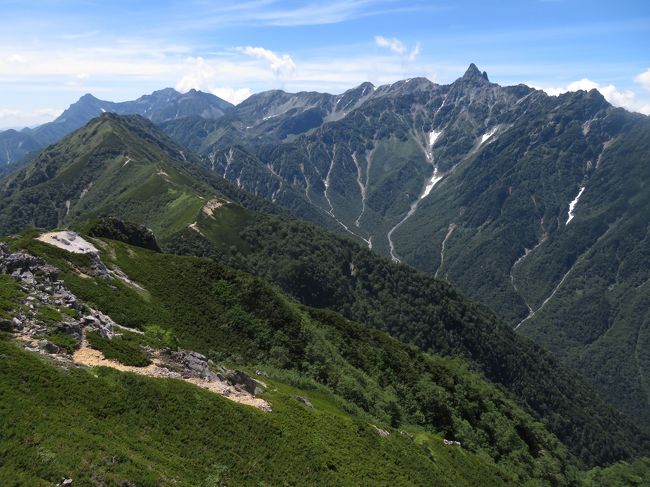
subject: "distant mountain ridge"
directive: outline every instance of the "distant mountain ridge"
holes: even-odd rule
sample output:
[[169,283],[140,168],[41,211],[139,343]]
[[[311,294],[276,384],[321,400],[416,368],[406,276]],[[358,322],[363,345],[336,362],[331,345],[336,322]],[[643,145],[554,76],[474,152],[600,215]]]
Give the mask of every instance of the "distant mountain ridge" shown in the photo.
[[6,164],[18,161],[29,153],[56,142],[66,135],[83,126],[92,119],[106,112],[128,115],[140,115],[156,123],[160,123],[169,120],[191,116],[197,116],[209,119],[215,119],[224,115],[233,105],[217,96],[192,89],[186,93],[180,93],[171,88],[165,88],[131,101],[119,102],[112,102],[99,99],[90,94],[84,95],[54,120],[34,128],[26,128],[20,131],[8,130],[0,133],[0,164]]

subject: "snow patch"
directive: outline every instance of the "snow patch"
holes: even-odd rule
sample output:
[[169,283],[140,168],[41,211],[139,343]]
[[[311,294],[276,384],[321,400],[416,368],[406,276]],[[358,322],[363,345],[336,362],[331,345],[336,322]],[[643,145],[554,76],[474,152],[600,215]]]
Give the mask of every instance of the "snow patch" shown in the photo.
[[191,224],[187,227],[195,231],[201,235],[203,236],[203,234],[199,228],[198,225],[198,223],[196,221]]
[[435,185],[443,179],[444,175],[440,174],[436,166],[429,181],[425,187],[423,194],[420,197],[421,200],[428,196]]
[[566,226],[574,217],[574,211],[577,204],[586,187],[584,186],[582,187],[581,187],[577,196],[571,201],[569,205],[568,216],[567,220],[565,224]]
[[106,113],[106,110],[104,108],[100,108],[100,109],[102,113]]
[[432,149],[437,140],[442,133],[442,131],[435,131],[435,130],[429,133],[429,148]]
[[41,235],[36,239],[38,240],[73,253],[85,254],[86,253],[98,254],[98,249],[89,242],[84,239],[76,233],[71,231],[61,231],[57,232],[49,232]]
[[440,271],[444,265],[444,259],[446,247],[446,244],[456,228],[456,224],[452,223],[448,226],[447,232],[442,242],[441,246],[440,259],[440,263],[434,275],[435,278],[437,278]]
[[93,182],[90,182],[88,186],[82,190],[82,191],[79,198],[80,200],[86,195],[88,191],[92,188]]
[[481,145],[483,144],[495,134],[498,128],[498,126],[490,130],[481,137],[481,141],[479,145]]

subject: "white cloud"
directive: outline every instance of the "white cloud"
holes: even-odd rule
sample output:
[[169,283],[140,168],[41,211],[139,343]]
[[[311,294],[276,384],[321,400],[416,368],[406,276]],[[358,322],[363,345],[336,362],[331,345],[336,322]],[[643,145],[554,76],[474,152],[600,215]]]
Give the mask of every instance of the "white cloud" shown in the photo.
[[236,105],[250,96],[253,92],[248,88],[235,88],[228,86],[218,86],[216,85],[225,79],[232,80],[217,68],[218,63],[212,63],[200,57],[195,59],[190,59],[189,62],[193,64],[191,71],[182,77],[177,83],[175,87],[180,92],[185,92],[194,89],[212,93],[219,97]]
[[213,83],[217,75],[216,71],[203,57],[197,57],[199,58],[189,60],[189,62],[194,64],[190,72],[184,75],[176,84],[175,88],[179,91],[184,93],[192,89],[207,91],[210,89],[210,84]]
[[[405,47],[404,55],[397,56],[391,51],[373,55],[352,48],[347,52],[339,50],[335,52],[325,49],[308,57],[298,59],[288,53],[279,53],[260,46],[249,46],[218,51],[205,56],[191,56],[189,48],[156,40],[122,39],[109,43],[101,43],[71,47],[64,44],[54,44],[48,47],[35,45],[24,46],[0,44],[0,84],[7,87],[4,100],[20,97],[23,109],[30,110],[34,107],[47,106],[54,100],[65,106],[87,91],[108,100],[118,101],[134,99],[141,95],[166,86],[173,86],[184,92],[192,88],[214,94],[233,103],[240,102],[252,93],[277,88],[293,91],[310,90],[340,93],[364,81],[370,81],[377,85],[425,74],[434,75],[436,70],[433,66],[408,62],[409,53],[412,59],[418,55],[419,45]],[[14,121],[6,112],[1,127],[12,127],[45,122],[40,115],[29,112],[34,118],[28,121],[23,114],[15,114]]]
[[26,110],[11,108],[0,108],[0,130],[7,128],[21,128],[27,126],[33,126],[48,122],[59,116],[63,111],[62,109],[44,108]]
[[645,89],[650,91],[650,68],[645,71],[646,72],[641,73],[635,77],[635,81],[643,86]]
[[406,52],[406,47],[399,39],[395,38],[386,38],[382,36],[375,36],[375,42],[377,46],[387,48],[393,52],[400,55],[404,55]]
[[421,45],[420,42],[416,42],[416,44],[412,51],[409,53],[408,60],[411,62],[415,61],[415,60],[420,53],[421,49]]
[[13,54],[7,57],[7,62],[10,64],[26,64],[27,60],[23,55],[19,54]]
[[556,96],[566,92],[571,92],[580,90],[584,90],[588,91],[594,89],[598,90],[611,105],[625,108],[631,111],[639,112],[647,115],[650,114],[650,103],[638,100],[635,93],[630,90],[621,91],[614,84],[602,85],[587,78],[580,79],[582,80],[575,81],[563,87],[535,87],[544,90],[548,95]]
[[248,88],[235,88],[227,86],[221,87],[215,87],[210,90],[215,95],[235,105],[240,103],[245,100],[252,95],[252,91]]
[[246,46],[238,49],[243,53],[249,56],[267,61],[270,63],[270,67],[273,73],[277,76],[288,76],[296,70],[296,65],[293,60],[289,55],[285,54],[281,56],[278,55],[272,51],[261,47]]
[[225,3],[221,2],[195,2],[192,10],[184,21],[173,27],[189,30],[203,29],[223,25],[261,25],[284,26],[303,26],[335,24],[357,19],[391,13],[408,12],[417,10],[422,7],[415,5],[400,5],[392,0],[338,0],[326,2],[320,1],[303,1],[296,5],[288,5],[284,2],[273,0],[250,0],[246,1]]
[[418,41],[413,48],[409,51],[407,47],[403,42],[396,38],[386,38],[382,36],[375,36],[375,42],[377,46],[389,49],[390,51],[403,57],[410,62],[414,61],[420,53],[421,49],[421,45]]

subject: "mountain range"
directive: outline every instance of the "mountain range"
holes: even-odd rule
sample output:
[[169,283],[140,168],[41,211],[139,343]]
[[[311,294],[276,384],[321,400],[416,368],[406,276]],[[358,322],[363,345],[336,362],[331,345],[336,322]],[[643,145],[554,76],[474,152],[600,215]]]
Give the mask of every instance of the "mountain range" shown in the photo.
[[210,119],[220,117],[234,106],[212,94],[191,90],[186,93],[180,93],[171,88],[166,88],[141,97],[133,101],[113,102],[101,100],[90,94],[84,95],[54,120],[34,128],[28,128],[18,131],[13,129],[0,132],[0,165],[20,161],[28,154],[60,140],[64,136],[81,127],[93,118],[105,112],[121,114],[138,114],[157,123],[195,115]]
[[[131,329],[136,345],[95,341],[94,348],[120,356],[165,353],[159,341],[139,341],[136,332],[173,335],[175,345],[248,370],[267,369],[277,389],[265,397],[280,408],[276,426],[284,432],[291,421],[310,448],[317,448],[317,435],[329,437],[331,452],[343,449],[333,438],[344,434],[353,453],[367,447],[366,421],[398,442],[372,460],[380,484],[397,472],[405,484],[464,469],[477,474],[457,480],[465,484],[568,485],[644,470],[643,464],[618,464],[605,472],[598,467],[648,454],[650,448],[647,373],[647,202],[648,118],[611,107],[596,90],[552,97],[526,86],[499,87],[474,65],[452,85],[438,85],[420,77],[376,88],[368,82],[340,95],[275,91],[257,94],[234,107],[213,96],[193,91],[183,95],[168,89],[118,105],[84,96],[58,119],[36,129],[45,148],[13,165],[0,181],[0,231],[12,250],[28,252],[63,270],[63,283],[82,301]],[[41,229],[72,228],[100,247],[100,258],[119,282],[86,271],[97,266],[35,240]],[[92,393],[81,388],[82,376],[66,377],[1,343],[4,355],[24,364],[26,374],[39,374],[76,391],[79,402],[90,405]],[[315,396],[338,429],[309,431],[291,396]],[[429,453],[412,476],[379,458],[416,458],[409,435]],[[27,305],[8,282],[1,281],[0,318]],[[62,336],[48,307],[36,315],[50,328],[42,338],[72,347]],[[359,481],[352,470],[338,470],[328,450],[321,467],[334,480]],[[447,458],[441,439],[460,442],[470,456]],[[131,476],[142,460],[123,450],[122,476]],[[213,471],[190,463],[185,474],[196,481]],[[159,382],[146,382],[146,401],[157,402]],[[11,392],[22,407],[42,407],[27,395]],[[170,462],[184,462],[180,446],[169,444]],[[242,455],[227,459],[228,468],[244,469]],[[267,428],[253,416],[239,419],[246,425]],[[270,445],[256,445],[252,455],[269,455]],[[28,428],[15,409],[11,413],[17,428]],[[100,386],[107,390],[119,376],[107,375]],[[169,410],[192,407],[179,397]],[[42,387],[38,397],[53,397],[55,390]],[[158,466],[170,476],[174,465],[162,462]],[[202,408],[214,407],[210,398],[201,398]],[[18,369],[6,375],[3,385],[11,383]],[[33,131],[10,132],[14,138]]]
[[[463,76],[450,85],[437,85],[425,79],[412,79],[376,88],[368,84],[334,97],[295,93],[292,104],[276,93],[255,95],[218,120],[196,122],[195,118],[167,121],[160,126],[168,135],[203,155],[203,165],[245,190],[283,206],[297,216],[356,239],[373,250],[450,282],[469,296],[488,305],[516,329],[551,350],[586,377],[605,398],[646,425],[650,420],[650,392],[648,374],[648,279],[650,272],[647,225],[650,207],[645,188],[650,180],[650,122],[648,117],[612,107],[596,90],[574,92],[555,97],[523,85],[502,87],[491,82],[472,64]],[[342,113],[331,110],[341,105]]]

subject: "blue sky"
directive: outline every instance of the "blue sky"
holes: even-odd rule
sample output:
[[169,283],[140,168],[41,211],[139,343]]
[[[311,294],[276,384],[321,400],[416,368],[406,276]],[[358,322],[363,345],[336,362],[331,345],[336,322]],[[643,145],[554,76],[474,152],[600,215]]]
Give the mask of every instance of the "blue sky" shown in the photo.
[[99,98],[122,102],[170,85],[182,91],[194,88],[212,92],[235,103],[255,92],[273,88],[340,92],[367,80],[379,85],[414,76],[425,76],[437,83],[449,83],[462,74],[471,61],[488,72],[492,81],[502,84],[526,83],[554,94],[571,89],[598,87],[613,104],[650,114],[650,0],[591,1],[579,0],[460,1],[332,0],[328,2],[255,0],[236,2],[196,0],[174,1],[0,0],[3,24],[0,34],[0,127],[15,127],[47,122],[88,91]]

